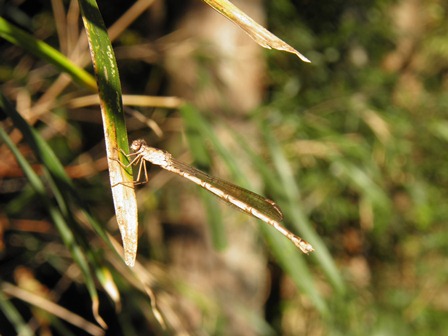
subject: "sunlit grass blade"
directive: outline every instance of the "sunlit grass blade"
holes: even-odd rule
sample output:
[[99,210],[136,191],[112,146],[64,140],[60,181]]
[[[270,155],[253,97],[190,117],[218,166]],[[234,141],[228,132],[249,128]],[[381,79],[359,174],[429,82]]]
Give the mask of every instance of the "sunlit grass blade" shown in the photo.
[[117,221],[123,241],[125,263],[130,266],[134,266],[137,250],[138,228],[137,205],[135,194],[132,184],[133,179],[131,167],[125,168],[120,164],[119,159],[124,165],[128,164],[122,152],[128,153],[128,140],[123,111],[121,87],[118,69],[111,43],[98,6],[94,0],[79,0],[84,26],[87,34],[90,51],[98,86],[109,169],[110,180]]
[[202,0],[205,2],[218,12],[228,19],[236,24],[242,29],[256,42],[261,46],[268,49],[275,49],[295,54],[303,61],[308,63],[311,61],[299,52],[256,22],[232,3],[226,0]]
[[0,17],[0,37],[1,37],[14,44],[23,48],[40,59],[45,60],[51,64],[52,64],[62,71],[70,75],[73,79],[76,82],[80,85],[89,89],[92,91],[97,91],[97,86],[95,80],[90,74],[69,60],[68,58],[58,51],[44,42],[39,40],[5,20],[4,18]]

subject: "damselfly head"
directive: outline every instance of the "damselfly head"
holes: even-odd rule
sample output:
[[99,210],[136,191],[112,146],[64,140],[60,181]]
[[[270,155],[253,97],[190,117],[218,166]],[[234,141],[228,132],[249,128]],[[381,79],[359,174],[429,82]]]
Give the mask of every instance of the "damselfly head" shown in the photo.
[[145,140],[141,139],[137,139],[133,141],[130,147],[132,151],[136,152],[137,151],[143,146],[146,146],[146,144]]

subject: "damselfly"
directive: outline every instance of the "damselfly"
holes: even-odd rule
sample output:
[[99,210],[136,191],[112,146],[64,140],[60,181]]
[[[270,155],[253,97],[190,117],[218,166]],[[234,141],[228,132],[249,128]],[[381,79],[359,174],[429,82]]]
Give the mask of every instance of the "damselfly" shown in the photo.
[[[193,167],[174,159],[171,154],[165,151],[148,146],[143,139],[138,139],[133,141],[130,147],[133,153],[125,154],[130,160],[129,164],[126,167],[133,165],[139,165],[137,179],[135,183],[145,183],[149,180],[147,171],[146,162],[149,162],[171,172],[179,175],[191,181],[207,190],[225,201],[237,207],[243,211],[259,219],[272,226],[296,245],[303,252],[307,254],[314,251],[313,247],[305,240],[289,231],[279,223],[283,219],[283,215],[279,207],[272,201],[257,194],[228,182],[209,175]],[[143,172],[145,180],[140,182]]]

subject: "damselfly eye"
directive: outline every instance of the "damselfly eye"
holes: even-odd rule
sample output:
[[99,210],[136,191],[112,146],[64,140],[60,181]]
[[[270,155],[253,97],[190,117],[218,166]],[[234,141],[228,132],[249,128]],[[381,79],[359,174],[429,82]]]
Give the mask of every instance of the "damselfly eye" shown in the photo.
[[138,149],[140,146],[138,142],[137,144],[135,140],[133,143],[132,141],[131,147],[130,145],[131,150],[135,151],[138,150]]
[[133,141],[130,147],[133,151],[138,151],[141,147],[142,145],[146,144],[144,140],[138,139]]

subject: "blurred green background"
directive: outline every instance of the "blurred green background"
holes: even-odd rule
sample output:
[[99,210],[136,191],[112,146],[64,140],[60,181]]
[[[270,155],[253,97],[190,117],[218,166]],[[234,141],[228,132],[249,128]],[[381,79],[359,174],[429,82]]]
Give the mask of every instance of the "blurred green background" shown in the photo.
[[[68,197],[53,185],[46,166],[2,108],[2,127],[46,188],[38,194],[2,140],[0,170],[0,334],[99,334],[95,304],[108,327],[107,334],[278,335],[443,335],[447,327],[448,236],[445,227],[448,217],[448,178],[445,149],[448,141],[448,2],[440,0],[381,0],[316,2],[287,0],[234,2],[311,60],[307,65],[289,53],[263,50],[238,29],[200,1],[98,1],[99,8],[112,38],[124,94],[147,96],[145,101],[126,105],[128,138],[145,138],[152,146],[169,150],[175,157],[275,200],[285,212],[285,226],[311,242],[316,250],[311,256],[304,256],[273,230],[216,200],[178,178],[151,168],[151,182],[138,190],[140,224],[138,265],[129,271],[112,247],[122,243],[114,217],[99,105],[88,98],[92,93],[88,87],[74,83],[46,60],[5,40],[0,39],[0,91],[56,155],[74,185]],[[0,3],[1,17],[60,51],[80,67],[92,72],[77,1],[14,0]],[[67,226],[55,225],[54,208],[60,208]]]

